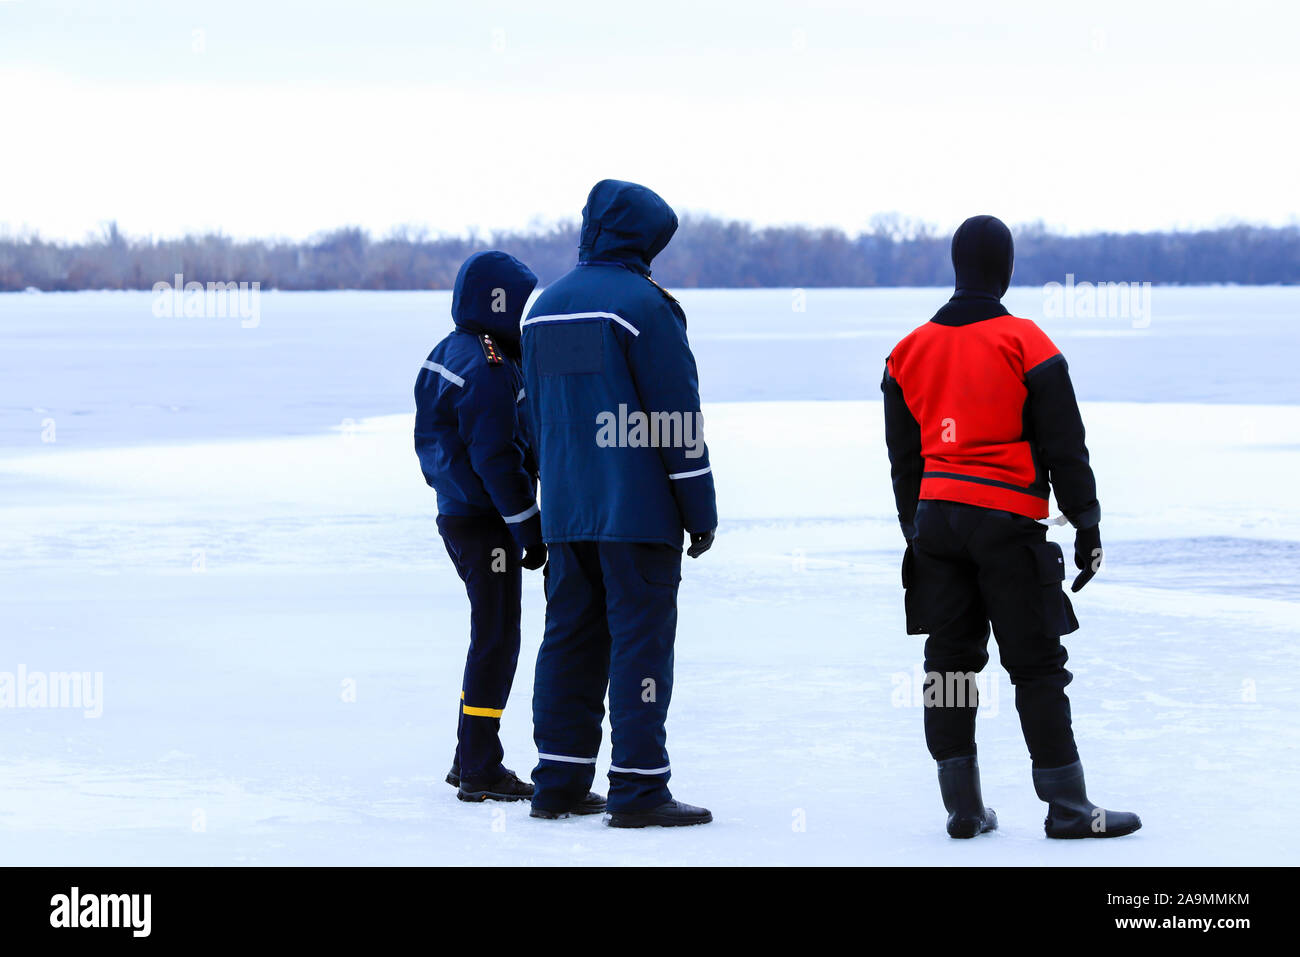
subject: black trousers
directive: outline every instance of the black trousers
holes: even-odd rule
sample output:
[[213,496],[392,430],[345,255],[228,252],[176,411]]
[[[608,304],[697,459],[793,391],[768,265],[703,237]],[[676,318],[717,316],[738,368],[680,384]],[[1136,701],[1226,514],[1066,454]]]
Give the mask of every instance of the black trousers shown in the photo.
[[439,516],[436,522],[447,550],[465,586],[471,606],[469,647],[458,708],[457,748],[452,768],[460,774],[463,786],[472,789],[489,786],[504,772],[503,751],[499,736],[500,718],[508,699],[515,674],[520,645],[521,571],[521,551],[500,516]]
[[1079,760],[1072,731],[1070,705],[1065,689],[1072,678],[1060,637],[1078,627],[1062,584],[1066,573],[1061,547],[1046,540],[1046,526],[1024,516],[957,503],[923,500],[917,508],[915,537],[905,556],[903,571],[909,633],[925,633],[926,702],[924,724],[927,745],[935,761],[974,754],[978,698],[972,678],[987,665],[990,627],[997,641],[1001,662],[1011,678],[1023,733],[1034,767],[1057,768]]

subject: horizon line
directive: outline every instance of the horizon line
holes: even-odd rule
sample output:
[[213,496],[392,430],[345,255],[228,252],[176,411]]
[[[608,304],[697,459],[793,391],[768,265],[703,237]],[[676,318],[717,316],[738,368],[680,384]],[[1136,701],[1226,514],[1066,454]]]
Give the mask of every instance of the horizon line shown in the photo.
[[[303,234],[230,234],[220,228],[189,230],[174,233],[118,231],[118,219],[102,220],[96,228],[86,230],[80,238],[42,234],[39,228],[0,222],[0,242],[28,243],[37,241],[57,245],[87,245],[101,242],[113,231],[128,243],[146,242],[153,244],[199,239],[224,239],[235,243],[302,244],[357,231],[368,241],[477,242],[502,238],[536,238],[565,229],[579,229],[582,218],[535,220],[527,226],[484,228],[477,226],[464,227],[462,231],[437,230],[425,223],[394,224],[382,230],[355,223],[344,223]],[[695,222],[741,226],[753,232],[805,231],[838,233],[850,239],[880,234],[885,223],[875,224],[876,219],[889,219],[896,228],[884,231],[892,240],[939,239],[952,234],[933,222],[890,211],[876,214],[855,232],[838,225],[801,222],[760,224],[753,221],[704,212],[686,211],[679,216],[682,225]],[[1300,216],[1293,215],[1285,224],[1225,216],[1211,224],[1185,224],[1146,229],[1097,229],[1075,230],[1037,220],[1007,225],[1014,232],[1065,238],[1083,238],[1103,236],[1155,236],[1221,232],[1244,228],[1279,232],[1300,229]]]

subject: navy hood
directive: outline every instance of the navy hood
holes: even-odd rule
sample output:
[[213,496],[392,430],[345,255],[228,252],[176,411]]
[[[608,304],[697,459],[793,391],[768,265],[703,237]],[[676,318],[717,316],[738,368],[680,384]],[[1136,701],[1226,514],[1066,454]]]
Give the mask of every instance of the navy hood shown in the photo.
[[648,274],[653,258],[666,247],[677,229],[678,219],[671,207],[655,192],[638,184],[616,180],[602,180],[592,188],[583,211],[583,220],[579,248],[579,262],[599,261],[619,263]]
[[510,354],[517,356],[519,351],[520,323],[526,303],[538,281],[536,275],[519,260],[501,251],[487,251],[473,254],[461,266],[455,282],[451,310],[453,320],[459,329],[477,335],[488,333]]
[[956,297],[987,297],[1000,300],[1010,285],[1014,267],[1014,246],[1011,232],[1003,222],[993,216],[982,215],[969,218],[962,223],[953,236],[951,254],[956,277]]

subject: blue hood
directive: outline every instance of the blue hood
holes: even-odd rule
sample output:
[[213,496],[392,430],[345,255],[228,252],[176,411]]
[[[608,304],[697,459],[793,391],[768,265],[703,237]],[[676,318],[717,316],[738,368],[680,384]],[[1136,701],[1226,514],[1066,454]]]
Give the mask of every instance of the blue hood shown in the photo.
[[602,180],[592,188],[583,211],[583,221],[579,249],[579,262],[603,261],[621,263],[648,275],[651,261],[670,241],[678,225],[677,216],[668,204],[652,190],[634,183],[615,180]]
[[462,264],[455,282],[451,311],[454,322],[459,329],[476,335],[488,333],[511,354],[518,355],[520,334],[520,321],[527,301],[538,281],[533,272],[516,258],[498,250],[475,253]]

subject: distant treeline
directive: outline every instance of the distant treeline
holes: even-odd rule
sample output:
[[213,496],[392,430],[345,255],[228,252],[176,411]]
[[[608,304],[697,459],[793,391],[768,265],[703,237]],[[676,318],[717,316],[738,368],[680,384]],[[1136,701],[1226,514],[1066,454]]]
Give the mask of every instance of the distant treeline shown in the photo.
[[[438,237],[407,228],[376,239],[360,228],[344,228],[303,241],[234,240],[219,234],[155,240],[126,237],[111,223],[98,236],[76,244],[0,234],[0,290],[148,289],[181,273],[186,282],[258,282],[265,288],[292,290],[368,289],[373,290],[447,289],[452,285],[460,263],[475,250],[503,248],[528,264],[546,283],[564,273],[576,259],[578,225],[570,224],[478,237]],[[877,216],[868,229],[854,236],[837,229],[794,226],[761,228],[707,216],[685,216],[674,241],[655,262],[655,278],[669,287],[812,287],[947,286],[951,281],[947,235],[895,215]],[[1300,284],[1300,227],[1229,226],[1199,231],[1062,235],[1033,224],[1016,228],[1016,284],[1062,282],[1068,273],[1081,282]]]

